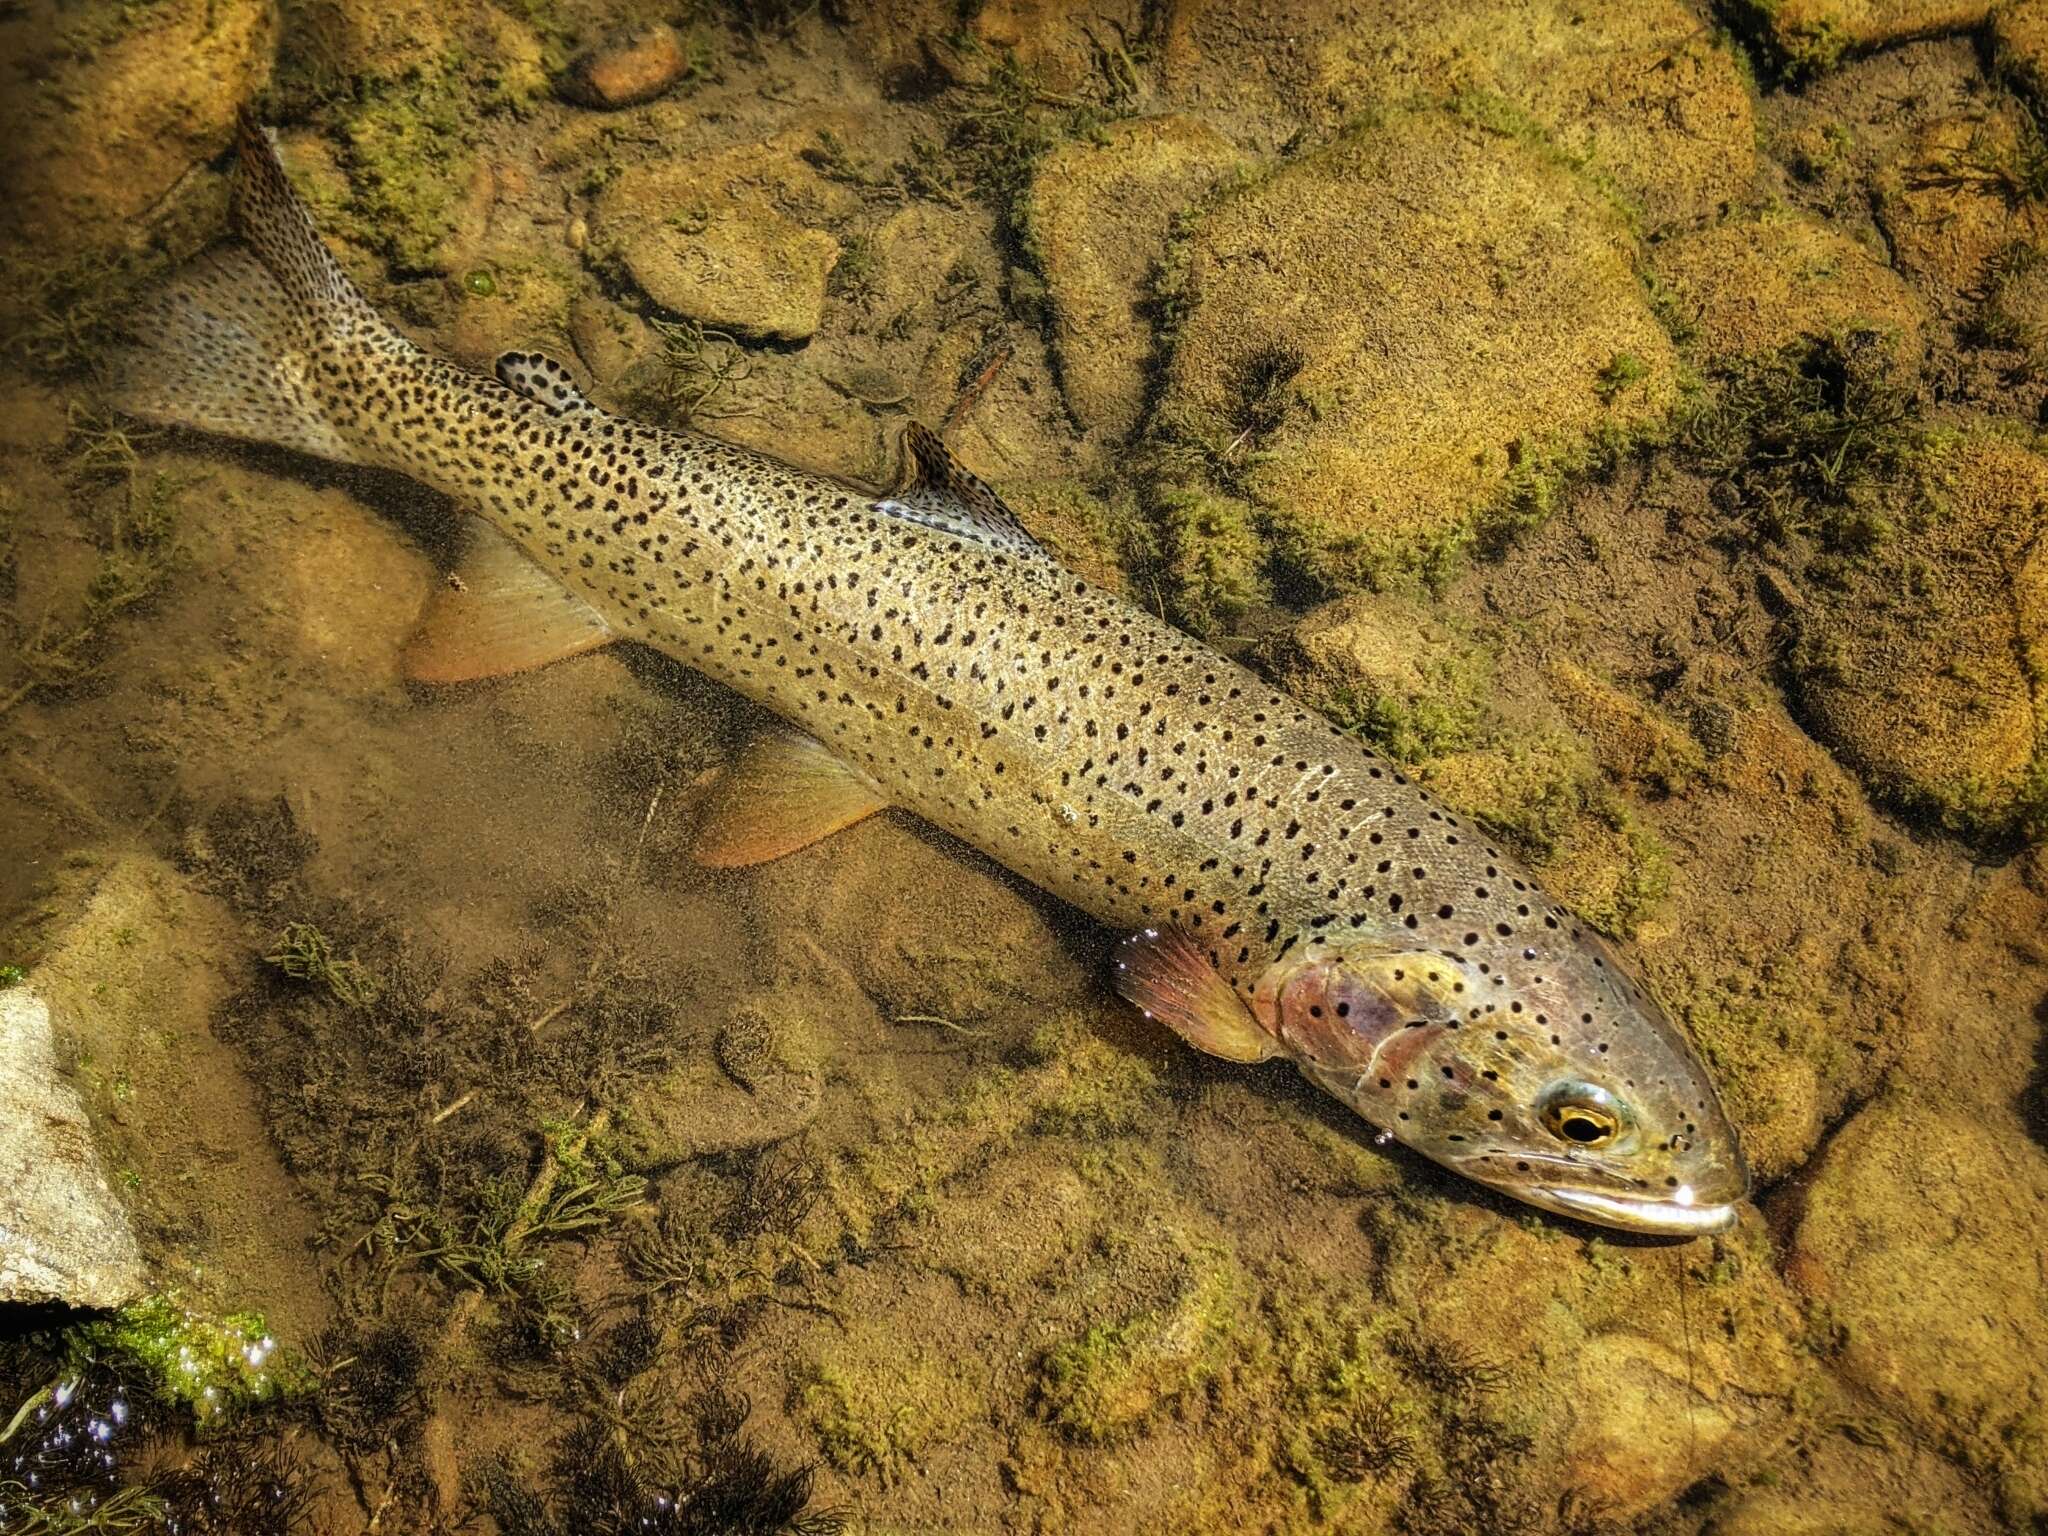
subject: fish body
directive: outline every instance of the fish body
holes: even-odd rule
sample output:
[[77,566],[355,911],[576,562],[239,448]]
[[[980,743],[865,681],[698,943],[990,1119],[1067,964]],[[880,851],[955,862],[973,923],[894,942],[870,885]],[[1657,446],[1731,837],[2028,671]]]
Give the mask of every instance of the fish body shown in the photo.
[[[1285,1056],[1375,1126],[1456,1170],[1522,1200],[1611,1226],[1684,1234],[1725,1228],[1748,1184],[1736,1138],[1696,1057],[1615,955],[1473,825],[1316,713],[1185,634],[1063,569],[931,435],[912,429],[910,482],[883,495],[704,436],[626,421],[586,401],[561,367],[536,354],[507,354],[491,379],[426,355],[382,320],[333,265],[260,130],[245,125],[236,207],[243,244],[217,248],[164,295],[118,389],[135,414],[398,471],[461,500],[518,552],[498,557],[531,599],[500,640],[561,655],[614,635],[650,645],[734,688],[790,724],[729,774],[703,852],[713,864],[769,858],[886,805],[911,811],[1122,933],[1118,988],[1202,1049],[1239,1061]],[[445,675],[493,670],[462,652]]]

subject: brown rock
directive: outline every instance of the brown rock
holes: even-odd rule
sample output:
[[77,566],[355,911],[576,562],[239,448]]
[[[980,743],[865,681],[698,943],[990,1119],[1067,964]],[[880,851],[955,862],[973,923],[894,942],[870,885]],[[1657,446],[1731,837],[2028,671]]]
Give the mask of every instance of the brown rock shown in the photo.
[[1759,7],[1768,39],[1778,52],[1785,68],[1794,75],[1808,75],[1830,69],[1848,53],[1863,52],[1916,38],[1960,33],[1980,27],[1995,9],[1994,0],[1777,0]]
[[1152,274],[1165,252],[1171,218],[1244,158],[1212,128],[1190,117],[1162,117],[1121,122],[1097,140],[1075,140],[1045,158],[1032,183],[1025,214],[1051,302],[1061,385],[1071,411],[1084,429],[1101,429],[1121,440],[1137,426],[1155,337],[1146,310]]
[[[150,6],[101,8],[18,40],[26,53],[9,57],[9,88],[0,91],[0,182],[9,188],[0,219],[46,251],[75,249],[119,238],[127,221],[145,218],[193,167],[222,153],[232,136],[236,113],[270,78],[276,35],[274,8],[261,0],[165,0]],[[28,20],[0,27],[30,29]]]
[[637,285],[663,309],[743,338],[802,342],[816,329],[824,308],[827,278],[841,247],[819,224],[854,211],[857,194],[822,178],[797,153],[815,140],[815,129],[806,127],[773,139],[683,161],[630,167],[608,186],[594,209],[594,239],[617,256]]
[[650,101],[666,92],[684,76],[690,61],[687,45],[674,27],[662,21],[616,32],[574,59],[555,84],[558,93],[571,102],[598,109],[617,109]]
[[1867,558],[1843,563],[1834,580],[1810,590],[1794,668],[1800,692],[1815,733],[1879,792],[1929,810],[1960,830],[2036,837],[2048,832],[2048,713],[2037,694],[2048,612],[2042,597],[2042,529],[2048,517],[2048,460],[2022,444],[1988,431],[1929,448],[1900,498],[1913,522]]
[[1788,1266],[1820,1315],[1835,1327],[1842,1373],[1967,1465],[1987,1471],[2014,1529],[2048,1515],[2048,1467],[2037,1452],[2048,1396],[2038,1363],[2048,1356],[2048,1281],[2039,1234],[2048,1215],[2048,1155],[2004,1112],[1942,1105],[1917,1092],[1883,1098],[1855,1118],[1834,1140],[1807,1196]]
[[1701,28],[1696,13],[1678,0],[1538,0],[1488,0],[1448,7],[1425,0],[1377,0],[1338,8],[1319,0],[1275,0],[1253,8],[1228,0],[1186,0],[1169,11],[1162,47],[1169,99],[1224,124],[1242,142],[1280,142],[1301,122],[1326,132],[1386,102],[1457,97],[1505,131],[1547,140],[1612,188],[1652,226],[1707,217],[1747,189],[1757,164],[1752,96],[1734,48]]

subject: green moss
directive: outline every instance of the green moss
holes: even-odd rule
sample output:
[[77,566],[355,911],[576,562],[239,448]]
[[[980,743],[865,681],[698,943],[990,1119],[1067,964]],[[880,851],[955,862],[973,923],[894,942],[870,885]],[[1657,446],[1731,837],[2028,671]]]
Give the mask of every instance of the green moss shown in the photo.
[[1216,1376],[1240,1327],[1247,1297],[1242,1278],[1228,1257],[1215,1249],[1194,1250],[1183,1290],[1168,1303],[1135,1311],[1111,1323],[1099,1324],[1047,1351],[1040,1364],[1039,1397],[1048,1419],[1083,1443],[1106,1444],[1128,1437]]
[[1616,804],[1610,804],[1609,817],[1623,842],[1624,857],[1611,882],[1596,892],[1580,896],[1576,904],[1579,915],[1600,932],[1622,940],[1634,939],[1642,924],[1670,893],[1671,865],[1668,849],[1657,837]]
[[1621,353],[1614,356],[1598,373],[1595,387],[1602,400],[1610,403],[1623,391],[1648,376],[1649,370],[1643,360],[1631,353]]
[[1363,699],[1346,691],[1327,701],[1323,710],[1333,722],[1356,733],[1375,749],[1403,764],[1417,765],[1471,748],[1479,738],[1492,684],[1492,657],[1482,649],[1450,650],[1423,658],[1416,664],[1424,679],[1421,689]]
[[826,1460],[843,1472],[874,1476],[885,1485],[901,1480],[909,1470],[921,1466],[933,1450],[964,1438],[987,1410],[987,1401],[972,1372],[962,1371],[943,1354],[884,1329],[863,1325],[826,1351],[799,1379],[792,1405],[812,1427]]
[[1716,371],[1682,411],[1674,443],[1681,455],[1723,487],[1750,537],[1778,541],[1796,537],[1814,538],[1827,550],[1858,555],[1882,540],[1889,521],[1887,503],[1903,469],[1923,450],[1927,438],[1912,422],[1910,393],[1898,375],[1895,351],[1878,331],[1857,329],[1788,347],[1773,357],[1735,362]]
[[1264,555],[1251,506],[1238,498],[1171,486],[1155,491],[1151,500],[1164,551],[1163,564],[1169,587],[1167,599],[1174,621],[1205,639],[1225,629],[1271,595],[1262,570]]
[[22,967],[12,964],[0,965],[0,991],[21,984],[26,978],[26,972]]
[[462,80],[452,65],[440,69],[415,72],[400,80],[366,85],[362,95],[342,117],[343,164],[351,186],[354,232],[361,242],[381,251],[402,274],[434,270],[436,252],[454,231],[454,204],[474,165],[474,123],[468,112]]
[[216,1318],[187,1307],[175,1293],[156,1295],[72,1331],[66,1343],[75,1356],[145,1375],[161,1399],[186,1405],[202,1428],[226,1423],[248,1408],[306,1392],[312,1383],[303,1370],[282,1356],[260,1313],[239,1312]]
[[1027,1052],[1050,1067],[1042,1094],[1035,1096],[1030,1128],[1042,1134],[1066,1134],[1092,1140],[1141,1131],[1157,1121],[1162,1109],[1160,1085],[1155,1071],[1139,1057],[1109,1044],[1091,1031],[1084,1016],[1070,1015],[1039,1028],[1028,1043]]

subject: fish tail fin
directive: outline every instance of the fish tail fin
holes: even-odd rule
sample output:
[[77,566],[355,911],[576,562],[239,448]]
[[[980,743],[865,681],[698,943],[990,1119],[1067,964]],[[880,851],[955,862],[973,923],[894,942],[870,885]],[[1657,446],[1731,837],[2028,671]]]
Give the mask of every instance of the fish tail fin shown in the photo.
[[341,391],[314,387],[314,370],[353,338],[372,342],[381,350],[411,350],[359,294],[320,239],[306,210],[289,183],[265,130],[246,111],[241,119],[233,207],[240,242],[221,245],[197,258],[145,304],[132,322],[134,341],[115,358],[111,379],[112,402],[141,419],[287,447],[339,462],[376,461],[325,413],[320,401]]

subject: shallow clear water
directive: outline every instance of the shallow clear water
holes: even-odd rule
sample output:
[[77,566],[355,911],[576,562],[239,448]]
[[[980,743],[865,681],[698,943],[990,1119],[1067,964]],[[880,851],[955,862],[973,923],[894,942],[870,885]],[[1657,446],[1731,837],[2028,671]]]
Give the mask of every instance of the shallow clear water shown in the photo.
[[[28,87],[9,101],[8,357],[0,398],[0,953],[42,996],[159,1299],[93,1327],[41,1310],[0,1322],[0,1511],[76,1485],[101,1514],[239,1530],[2026,1530],[2047,1510],[2041,1056],[2048,921],[2048,459],[2037,443],[2036,161],[2022,28],[1878,21],[1839,64],[1785,19],[1726,36],[1686,7],[1513,8],[919,5],[662,14],[621,4],[255,6],[160,0],[0,8]],[[401,680],[403,647],[462,545],[466,512],[400,479],[133,426],[103,410],[97,372],[123,304],[219,228],[230,113],[252,95],[350,272],[423,346],[478,368],[511,346],[562,356],[602,402],[880,485],[908,417],[931,422],[1063,560],[1276,678],[1482,819],[1635,960],[1721,1082],[1760,1185],[1734,1233],[1683,1244],[1629,1240],[1515,1207],[1390,1146],[1287,1069],[1204,1059],[1109,995],[1110,933],[898,812],[756,869],[707,872],[688,853],[704,781],[767,717],[661,655],[623,644],[515,677],[430,690]],[[633,58],[678,80],[650,103],[598,111],[549,84],[617,24],[676,23]]]

